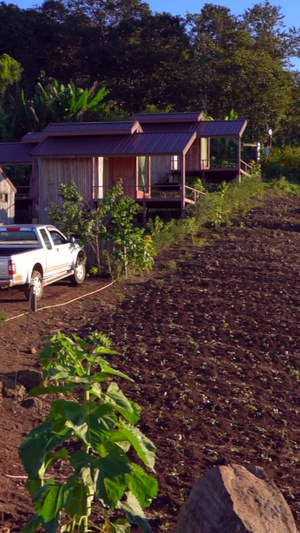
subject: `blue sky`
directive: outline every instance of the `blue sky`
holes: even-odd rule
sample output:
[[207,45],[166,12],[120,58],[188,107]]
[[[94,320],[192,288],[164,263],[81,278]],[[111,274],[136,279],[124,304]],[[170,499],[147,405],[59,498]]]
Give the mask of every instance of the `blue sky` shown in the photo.
[[[263,3],[263,0],[259,0],[251,2],[244,0],[229,0],[225,1],[219,0],[207,0],[207,2],[200,2],[197,0],[174,0],[151,0],[147,2],[149,4],[152,11],[162,12],[164,11],[172,13],[174,15],[181,15],[185,16],[187,12],[194,13],[199,13],[204,5],[206,3],[211,3],[228,7],[234,15],[242,15],[247,9],[251,9],[255,3]],[[300,9],[295,6],[298,5],[298,0],[282,0],[282,3],[270,0],[272,5],[281,6],[281,12],[284,17],[284,22],[287,27],[296,27],[296,29],[300,29]],[[5,3],[13,3],[22,8],[26,8],[33,7],[42,3],[35,0],[9,0]],[[295,59],[294,63],[300,71],[300,59]]]

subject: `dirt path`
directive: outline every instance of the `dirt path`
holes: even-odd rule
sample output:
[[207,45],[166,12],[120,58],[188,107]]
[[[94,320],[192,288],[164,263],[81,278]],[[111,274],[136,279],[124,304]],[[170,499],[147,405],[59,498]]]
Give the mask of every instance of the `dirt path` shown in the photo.
[[[151,523],[154,532],[173,531],[179,509],[198,477],[217,464],[235,463],[261,465],[285,495],[300,528],[300,433],[299,424],[300,402],[299,388],[300,374],[299,344],[300,334],[300,199],[292,195],[287,199],[272,199],[264,206],[255,209],[243,220],[237,220],[233,227],[203,232],[195,242],[176,245],[161,255],[152,274],[128,283],[116,284],[107,289],[64,307],[54,308],[5,323],[0,329],[1,355],[0,372],[38,367],[38,353],[43,335],[61,330],[67,333],[75,332],[84,335],[95,329],[108,333],[121,357],[116,356],[115,364],[136,379],[134,384],[124,384],[124,391],[143,406],[142,429],[156,444],[158,449],[157,474],[160,484],[160,492],[150,511]],[[43,404],[25,409],[16,398],[3,398],[0,415],[0,432],[2,437],[0,505],[2,509],[0,527],[11,527],[11,532],[18,532],[33,510],[23,480],[4,476],[23,475],[18,459],[17,448],[27,433],[43,414]],[[73,293],[67,283],[47,288],[43,305],[53,305]],[[24,300],[9,302],[1,292],[0,305],[10,317],[28,305]],[[79,296],[84,289],[90,292],[105,282],[91,280],[77,291]],[[203,238],[210,239],[203,248]]]

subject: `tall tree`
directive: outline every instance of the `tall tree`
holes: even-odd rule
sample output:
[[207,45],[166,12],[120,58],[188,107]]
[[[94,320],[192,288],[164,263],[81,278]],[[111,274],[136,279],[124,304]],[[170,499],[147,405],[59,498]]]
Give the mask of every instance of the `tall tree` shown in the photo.
[[229,8],[212,4],[205,4],[199,14],[188,14],[187,19],[190,30],[190,37],[192,48],[192,62],[190,70],[191,100],[193,106],[202,108],[216,118],[221,118],[231,110],[232,106],[237,107],[232,99],[232,92],[236,82],[234,71],[235,61],[237,50],[244,49],[249,38],[237,17],[232,14]]
[[22,73],[23,69],[19,62],[18,62],[7,54],[3,54],[0,58],[0,96],[3,96],[9,86],[20,80]]
[[192,81],[194,90],[193,99],[196,104],[197,97],[207,111],[216,118],[220,118],[229,112],[230,108],[234,107],[238,113],[249,121],[250,127],[258,131],[258,135],[265,132],[266,124],[270,124],[275,130],[290,103],[293,75],[287,67],[289,55],[296,47],[290,43],[289,32],[279,30],[282,20],[280,8],[273,8],[267,0],[264,4],[257,4],[241,17],[234,17],[228,8],[206,3],[199,15],[189,15],[195,72]]
[[174,16],[168,13],[158,13],[142,17],[140,21],[133,19],[124,20],[117,26],[109,30],[109,55],[114,58],[108,73],[107,84],[112,90],[112,95],[127,111],[131,113],[148,106],[153,105],[160,109],[164,109],[169,106],[182,111],[186,106],[186,87],[184,83],[184,73],[189,62],[190,47],[183,19],[178,16]]

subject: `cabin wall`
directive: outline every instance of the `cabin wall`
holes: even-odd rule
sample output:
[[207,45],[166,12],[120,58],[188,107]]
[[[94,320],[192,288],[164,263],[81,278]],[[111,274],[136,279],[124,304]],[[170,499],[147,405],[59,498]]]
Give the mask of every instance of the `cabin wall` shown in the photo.
[[112,189],[119,181],[123,181],[123,187],[125,195],[132,198],[136,198],[136,157],[117,157],[108,159],[108,171],[104,178],[105,186],[105,190]]
[[199,169],[201,168],[201,140],[200,138],[196,138],[186,155],[186,169],[187,171]]
[[67,158],[59,158],[55,159],[39,159],[39,166],[38,198],[37,209],[38,223],[47,223],[51,221],[46,209],[51,206],[52,202],[56,203],[60,203],[59,190],[60,183],[70,183],[72,179],[74,180],[79,192],[88,202],[92,202],[93,186],[93,170],[94,172],[93,158],[79,158],[75,159]]
[[190,171],[209,168],[210,164],[210,138],[196,138],[186,155],[186,171]]
[[0,224],[10,224],[14,223],[15,211],[15,192],[8,182],[6,177],[0,169]]

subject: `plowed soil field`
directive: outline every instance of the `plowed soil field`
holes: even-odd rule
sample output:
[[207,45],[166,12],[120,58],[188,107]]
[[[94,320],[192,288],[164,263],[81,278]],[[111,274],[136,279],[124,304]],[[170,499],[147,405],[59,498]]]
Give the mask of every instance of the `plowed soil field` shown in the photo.
[[[173,245],[158,257],[153,272],[149,275],[114,284],[100,291],[110,280],[88,280],[84,286],[74,289],[66,282],[47,287],[39,306],[48,308],[26,315],[28,305],[21,292],[0,291],[0,304],[2,323],[0,327],[0,373],[4,373],[26,369],[38,369],[43,336],[61,331],[85,336],[96,329],[107,334],[120,354],[112,360],[116,366],[134,378],[134,383],[124,383],[123,388],[129,397],[141,404],[143,408],[140,427],[157,445],[157,476],[160,486],[159,495],[147,513],[154,533],[174,530],[179,510],[198,478],[215,465],[234,463],[262,466],[284,495],[300,529],[300,242],[300,198],[292,195],[287,197],[272,197],[254,208],[245,218],[236,219],[231,227],[204,230],[196,239]],[[30,430],[38,423],[47,408],[42,401],[29,407],[17,394],[5,392],[1,397],[0,420],[1,449],[0,464],[0,531],[20,532],[34,511],[25,486],[24,472],[18,458],[18,447]],[[86,297],[59,307],[54,306],[89,293]],[[101,523],[100,517],[94,513],[94,523]],[[4,322],[3,318],[11,318],[18,315],[23,315]]]

